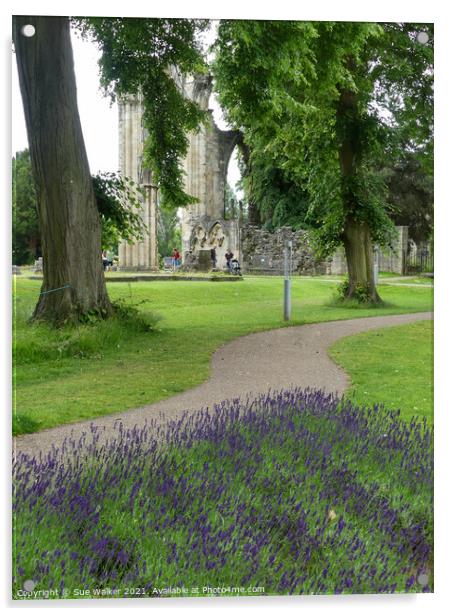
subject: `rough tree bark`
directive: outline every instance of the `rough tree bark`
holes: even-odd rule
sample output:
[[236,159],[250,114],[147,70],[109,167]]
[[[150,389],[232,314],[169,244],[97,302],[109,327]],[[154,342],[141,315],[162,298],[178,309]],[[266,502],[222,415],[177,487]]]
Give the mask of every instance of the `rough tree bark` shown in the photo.
[[[357,204],[353,202],[354,197],[351,193],[343,197],[349,201],[346,205],[347,214],[344,225],[343,240],[345,251],[349,281],[347,298],[356,298],[359,287],[368,289],[369,300],[373,302],[381,302],[375,284],[373,272],[373,245],[369,225],[365,220],[361,220],[356,214]],[[353,124],[358,112],[358,105],[356,93],[344,89],[341,93],[338,105],[337,114],[338,123],[348,128],[342,131],[344,135],[339,150],[339,158],[341,174],[345,184],[353,175],[356,171],[359,154],[359,147],[355,130],[353,130]]]
[[373,268],[373,248],[369,228],[367,223],[348,217],[344,227],[344,243],[349,280],[348,297],[352,298],[356,296],[357,289],[362,288],[367,288],[369,293],[369,300],[373,302],[380,302],[381,300],[377,292],[374,281]]
[[[39,300],[34,311],[33,318],[58,324],[77,319],[88,313],[94,312],[104,317],[110,315],[112,311],[106,288],[101,259],[101,225],[94,194],[78,111],[75,76],[68,17],[14,16],[13,21],[13,36],[33,173],[36,186],[43,261],[43,283]],[[29,24],[35,27],[35,33],[32,37],[23,36],[22,27]]]

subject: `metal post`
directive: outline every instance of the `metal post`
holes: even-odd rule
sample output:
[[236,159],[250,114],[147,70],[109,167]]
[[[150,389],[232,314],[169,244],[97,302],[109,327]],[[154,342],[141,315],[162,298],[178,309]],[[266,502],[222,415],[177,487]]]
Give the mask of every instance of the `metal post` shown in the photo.
[[374,251],[374,282],[375,288],[378,284],[379,272],[379,248],[375,246]]
[[284,320],[290,320],[291,312],[291,280],[290,280],[292,265],[292,241],[287,241],[284,248],[284,273],[285,277],[284,282]]

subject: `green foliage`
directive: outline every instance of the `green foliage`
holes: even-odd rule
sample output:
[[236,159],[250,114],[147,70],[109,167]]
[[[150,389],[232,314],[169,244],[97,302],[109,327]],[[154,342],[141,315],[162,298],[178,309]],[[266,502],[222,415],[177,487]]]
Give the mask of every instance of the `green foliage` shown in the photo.
[[[142,238],[146,228],[141,216],[143,194],[132,180],[114,173],[105,172],[92,176],[93,186],[102,225],[102,249],[109,249],[115,247],[120,239],[128,241]],[[12,194],[13,216],[13,262],[19,264],[32,263],[36,256],[36,250],[40,242],[37,206],[37,200],[32,173],[29,150],[18,152],[13,160],[13,190]]]
[[158,210],[158,223],[157,227],[158,249],[160,257],[171,256],[174,248],[177,248],[180,252],[182,243],[181,236],[181,228],[179,219],[177,213],[177,211],[171,208],[159,207]]
[[[369,284],[359,283],[355,285],[353,296],[353,299],[359,304],[367,304],[371,303],[372,299],[371,289]],[[338,292],[340,300],[348,300],[350,296],[350,283],[348,279],[346,279],[338,285]]]
[[[248,202],[258,204],[262,221],[270,227],[286,224],[298,225],[293,214],[305,201],[305,196],[282,165],[282,157],[274,151],[269,152],[272,129],[276,129],[279,119],[270,117],[269,111],[276,96],[278,79],[282,79],[284,72],[292,73],[293,64],[291,57],[297,58],[296,44],[284,47],[293,33],[309,35],[310,25],[298,22],[222,21],[219,28],[219,37],[215,45],[216,59],[213,67],[217,91],[225,114],[230,123],[244,132],[246,149],[251,151],[250,159],[245,162],[243,187]],[[273,69],[279,71],[274,75]]]
[[232,188],[226,180],[225,186],[224,203],[224,216],[226,220],[230,220],[237,219],[239,215],[239,205],[238,200],[236,194]]
[[261,222],[270,230],[284,226],[290,226],[294,229],[308,228],[316,225],[316,221],[310,216],[309,201],[307,192],[291,178],[290,174],[283,169],[276,167],[271,158],[256,152],[253,157],[252,174],[246,178],[245,183],[248,189],[248,196],[254,203],[258,204]]
[[143,193],[132,179],[110,172],[105,172],[93,176],[93,185],[98,209],[101,217],[102,227],[102,248],[107,249],[117,245],[120,239],[127,241],[140,240],[147,229],[141,215]]
[[146,300],[138,301],[131,303],[123,298],[119,298],[118,300],[112,303],[116,318],[126,325],[130,329],[138,333],[154,330],[156,325],[162,318],[160,315],[149,312],[143,312],[139,307],[147,302]]
[[37,251],[39,244],[39,232],[36,193],[32,174],[30,158],[28,149],[16,153],[12,160],[12,249],[13,263],[20,265],[32,263],[37,256]]
[[[434,27],[432,23],[383,23],[384,34],[375,46],[371,55],[369,79],[374,83],[373,95],[375,103],[384,109],[386,117],[385,122],[390,126],[392,135],[391,154],[396,161],[401,151],[413,154],[427,175],[433,177],[433,95]],[[429,40],[425,43],[421,43],[416,39],[420,32],[426,33]]]
[[415,153],[407,153],[399,162],[390,168],[386,167],[382,169],[389,190],[388,199],[393,208],[391,216],[396,225],[409,225],[409,236],[416,242],[425,241],[431,238],[433,230],[433,205],[434,201],[433,178],[425,169]]
[[[401,153],[412,149],[427,168],[431,162],[432,130],[433,28],[428,24],[383,24],[348,22],[235,21],[224,20],[220,24],[215,50],[214,74],[220,102],[232,127],[240,129],[251,152],[247,193],[259,194],[266,219],[275,216],[274,224],[284,219],[282,211],[290,217],[291,203],[282,201],[268,191],[272,168],[276,186],[282,173],[285,181],[306,192],[309,208],[300,210],[301,218],[319,229],[317,235],[320,252],[324,255],[332,252],[343,240],[344,226],[348,216],[367,222],[373,241],[383,244],[390,242],[392,225],[385,181],[378,169],[400,159]],[[416,34],[427,31],[430,38],[426,47],[417,42]],[[342,166],[349,150],[350,168],[346,173]]]
[[102,54],[100,61],[101,84],[106,92],[112,99],[133,96],[142,98],[144,112],[143,123],[148,135],[144,148],[143,165],[152,170],[154,182],[159,186],[162,203],[175,208],[195,202],[194,198],[183,191],[183,171],[180,163],[188,148],[187,132],[197,129],[204,115],[197,105],[184,97],[173,78],[176,66],[180,74],[192,74],[206,71],[201,52],[200,34],[208,25],[208,20],[92,17],[73,18],[72,22],[84,37],[92,38],[98,45]]
[[133,336],[141,333],[153,331],[162,317],[158,314],[142,308],[143,301],[132,301],[123,297],[111,302],[114,309],[114,316],[108,320],[104,320],[94,313],[87,315],[83,322],[69,322],[60,328],[53,328],[42,322],[31,323],[24,321],[19,314],[19,322],[15,324],[17,334],[14,347],[14,358],[16,365],[33,364],[47,361],[69,359],[102,359],[106,351],[116,346],[129,336]]

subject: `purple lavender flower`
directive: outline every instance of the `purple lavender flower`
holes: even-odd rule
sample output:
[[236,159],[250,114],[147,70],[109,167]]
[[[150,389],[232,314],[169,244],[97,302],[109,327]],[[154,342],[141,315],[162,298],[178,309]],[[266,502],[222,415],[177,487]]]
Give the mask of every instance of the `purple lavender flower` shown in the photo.
[[[67,439],[61,448],[35,458],[20,454],[14,462],[15,569],[14,588],[39,574],[40,583],[79,587],[126,583],[140,577],[142,587],[164,586],[171,579],[199,586],[200,579],[224,578],[233,585],[262,584],[268,593],[414,592],[420,586],[411,572],[432,570],[433,434],[424,422],[403,423],[397,412],[378,407],[364,409],[317,391],[295,389],[269,393],[252,400],[232,400],[170,422],[166,427],[152,424],[127,430],[118,422],[114,439],[107,440],[96,427],[78,441]],[[31,525],[37,530],[31,543],[27,530]],[[422,584],[422,592],[430,592],[430,584]]]

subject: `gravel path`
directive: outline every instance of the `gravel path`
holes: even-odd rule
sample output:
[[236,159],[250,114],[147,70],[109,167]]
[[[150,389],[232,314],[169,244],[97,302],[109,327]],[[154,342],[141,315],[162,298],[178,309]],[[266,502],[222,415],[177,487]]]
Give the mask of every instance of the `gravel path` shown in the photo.
[[389,326],[395,326],[433,318],[433,312],[361,318],[351,320],[327,322],[279,329],[248,335],[234,340],[221,347],[213,354],[211,362],[211,377],[201,385],[166,400],[138,408],[84,422],[66,425],[14,438],[14,451],[34,455],[49,451],[53,445],[59,447],[65,437],[71,436],[76,439],[89,429],[90,424],[106,427],[103,433],[107,436],[113,432],[115,422],[120,420],[126,429],[142,425],[152,417],[159,423],[180,417],[186,410],[195,411],[227,399],[262,393],[272,389],[283,389],[293,385],[321,389],[330,392],[344,393],[349,383],[346,373],[329,358],[327,350],[335,341],[343,337],[369,330]]

